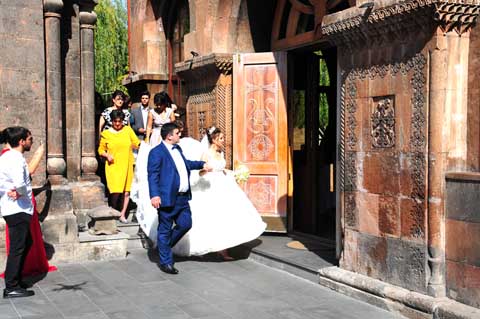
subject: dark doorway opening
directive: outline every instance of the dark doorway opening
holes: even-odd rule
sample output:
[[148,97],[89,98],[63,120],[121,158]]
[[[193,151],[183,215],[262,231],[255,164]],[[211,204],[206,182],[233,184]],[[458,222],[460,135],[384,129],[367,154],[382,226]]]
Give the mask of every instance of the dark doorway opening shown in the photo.
[[336,148],[336,101],[337,97],[336,72],[337,57],[335,48],[302,50],[291,52],[289,58],[290,100],[289,113],[290,141],[293,152],[293,215],[292,231],[324,238],[334,243],[335,239],[336,219],[336,193],[335,176],[336,164],[335,160]]

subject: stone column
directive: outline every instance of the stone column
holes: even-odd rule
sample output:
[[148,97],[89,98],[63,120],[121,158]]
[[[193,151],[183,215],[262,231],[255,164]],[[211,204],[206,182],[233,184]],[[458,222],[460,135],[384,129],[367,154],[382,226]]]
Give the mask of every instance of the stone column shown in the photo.
[[444,217],[444,179],[446,143],[444,143],[444,134],[446,82],[447,81],[445,68],[447,57],[447,53],[442,42],[443,39],[441,35],[437,37],[437,46],[429,52],[430,66],[429,85],[429,104],[428,117],[429,115],[428,150],[428,218],[427,222],[428,234],[427,242],[428,246],[428,265],[430,269],[430,275],[428,283],[429,294],[436,296],[440,296],[444,295],[445,287],[445,278],[444,274],[445,256],[443,241],[444,241],[444,233],[442,230],[442,221]]
[[49,180],[53,184],[63,184],[66,180],[64,177],[66,166],[63,150],[64,143],[63,132],[62,98],[61,73],[61,13],[63,6],[63,0],[44,0],[45,47],[46,55],[45,59],[46,65],[46,93],[47,115],[47,171]]
[[98,165],[95,155],[95,127],[96,123],[95,114],[95,81],[94,58],[94,30],[97,17],[93,9],[97,2],[92,0],[80,1],[80,39],[81,61],[81,100],[82,122],[81,132],[82,142],[81,148],[82,154],[81,164],[82,180],[99,180],[98,176],[95,175]]
[[468,94],[467,90],[468,82],[469,30],[474,23],[479,13],[479,7],[472,4],[440,3],[435,6],[435,20],[438,25],[430,51],[429,101],[428,186],[428,261],[430,269],[430,275],[428,283],[428,291],[432,296],[439,297],[445,296],[446,291],[445,220],[445,204],[446,188],[445,173],[452,170],[465,170],[467,166],[467,116]]

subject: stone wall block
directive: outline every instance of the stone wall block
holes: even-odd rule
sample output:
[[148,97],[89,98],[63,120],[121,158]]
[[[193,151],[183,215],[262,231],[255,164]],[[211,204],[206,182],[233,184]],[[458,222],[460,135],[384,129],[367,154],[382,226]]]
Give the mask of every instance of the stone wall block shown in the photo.
[[455,262],[448,260],[446,261],[447,291],[447,295],[451,298],[474,307],[480,308],[480,268],[463,263]]
[[78,227],[76,218],[71,211],[70,213],[63,214],[61,215],[49,216],[43,221],[42,226],[42,230],[45,242],[53,245],[57,244],[74,243],[78,242]]
[[14,47],[16,54],[5,54],[2,58],[2,63],[5,67],[5,69],[16,70],[23,70],[40,71],[39,64],[44,58],[43,51],[44,49],[43,42],[38,40],[18,39],[3,38],[0,32],[0,50],[6,52],[11,52]]
[[[2,3],[2,10],[0,10],[0,37],[4,36],[9,38],[9,40],[21,39],[26,40],[37,40],[43,38],[43,15],[41,9],[36,8],[30,3],[24,7],[9,6]],[[7,1],[13,3],[17,1]]]
[[350,229],[344,229],[344,247],[342,256],[340,260],[340,266],[346,270],[355,271],[358,269],[359,256],[358,255],[359,251],[358,244],[359,246],[358,239],[358,232]]
[[99,182],[79,182],[77,183],[72,183],[73,203],[73,207],[74,211],[80,210],[91,209],[106,204],[105,189],[103,185]]
[[424,202],[417,199],[407,198],[400,198],[401,224],[401,238],[411,241],[421,242],[425,242],[426,229],[426,225],[425,206]]
[[369,96],[372,97],[381,96],[392,95],[394,91],[392,89],[392,83],[393,79],[387,72],[381,76],[380,75],[370,80],[369,87]]
[[369,192],[377,194],[382,194],[395,195],[399,193],[400,185],[400,180],[399,157],[393,152],[368,152],[363,161],[363,167],[364,176],[368,177],[363,180],[363,187]]
[[359,233],[358,241],[359,243],[359,250],[358,255],[362,257],[358,261],[358,268],[357,272],[369,276],[382,280],[387,281],[388,275],[387,261],[388,249],[386,238],[368,235],[363,233]]
[[[53,248],[54,251],[49,262],[51,264],[62,263],[75,262],[75,253],[78,248],[78,243],[58,243],[60,244],[55,244]],[[76,261],[80,263],[80,260]]]
[[356,89],[356,97],[360,99],[363,98],[369,98],[371,97],[370,92],[370,81],[366,80],[368,79],[363,80],[360,79],[353,81],[355,85]]
[[387,282],[415,291],[425,293],[427,290],[427,276],[426,272],[427,252],[425,244],[396,239],[391,237],[387,238],[388,252],[387,260],[388,274]]
[[480,181],[451,180],[447,178],[446,189],[446,218],[471,223],[480,223]]
[[49,216],[67,214],[72,212],[72,201],[73,199],[72,190],[69,185],[55,185],[51,186],[51,190],[47,196],[47,202],[46,204],[48,208]]
[[480,223],[471,223],[448,219],[446,221],[446,259],[457,262],[466,263],[476,267],[480,267]]
[[410,196],[412,193],[415,181],[412,178],[412,174],[411,159],[410,154],[403,153],[399,153],[400,172],[399,176],[400,180],[400,191],[399,195],[404,196]]
[[379,228],[379,232],[383,235],[387,235],[396,237],[400,237],[400,229],[401,223],[399,202],[397,198],[398,197],[382,195],[379,198],[378,219]]
[[88,261],[111,260],[125,258],[127,254],[128,235],[122,239],[109,240],[101,241],[83,242],[75,246],[75,260],[80,261]]
[[[24,104],[26,99],[32,99],[38,97],[37,93],[40,88],[44,88],[43,84],[45,80],[43,72],[39,69],[27,72],[24,70],[16,70],[2,69],[2,77],[9,80],[2,81],[3,90],[2,94],[4,99],[20,99],[9,105]],[[31,112],[31,110],[23,107],[18,109],[19,112]],[[39,88],[37,89],[32,91],[32,88]]]
[[360,232],[376,236],[379,236],[380,232],[379,231],[379,195],[362,192],[358,192],[356,198],[357,196],[358,222],[358,228]]
[[412,123],[412,118],[411,95],[404,93],[397,92],[391,97],[394,101],[395,115],[395,149],[401,152],[409,152],[411,149],[411,143]]
[[357,230],[359,221],[359,214],[358,207],[359,209],[358,200],[359,202],[358,196],[359,196],[358,192],[343,192],[344,204],[343,203],[344,210],[344,214],[343,218],[345,227],[353,230]]

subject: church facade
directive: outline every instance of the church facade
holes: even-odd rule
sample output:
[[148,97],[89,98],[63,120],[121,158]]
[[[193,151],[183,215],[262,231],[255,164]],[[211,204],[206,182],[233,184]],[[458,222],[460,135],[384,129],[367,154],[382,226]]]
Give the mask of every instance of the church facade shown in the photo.
[[[415,306],[408,292],[415,292],[433,302],[445,297],[476,308],[480,308],[480,214],[479,210],[480,86],[478,79],[480,36],[475,24],[480,8],[478,1],[420,0],[395,1],[335,0],[328,1],[306,0],[128,0],[130,73],[124,82],[133,97],[146,88],[153,92],[166,90],[179,106],[190,136],[200,138],[211,124],[220,127],[226,134],[226,154],[230,168],[245,163],[252,174],[243,188],[273,232],[304,233],[334,243],[340,267],[319,273],[325,284],[335,280],[377,296],[409,305],[411,318],[418,313],[414,309],[433,308],[425,304]],[[362,278],[377,280],[401,289],[403,297],[360,285]]]

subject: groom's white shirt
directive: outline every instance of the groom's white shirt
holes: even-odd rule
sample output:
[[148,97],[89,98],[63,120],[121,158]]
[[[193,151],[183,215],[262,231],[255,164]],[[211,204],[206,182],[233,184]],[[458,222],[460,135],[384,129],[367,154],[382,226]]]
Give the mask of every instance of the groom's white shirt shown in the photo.
[[166,147],[173,159],[178,172],[180,177],[180,185],[178,191],[179,192],[187,192],[189,188],[188,179],[188,174],[187,170],[186,165],[178,149],[173,149],[173,145],[171,145],[162,141]]
[[[27,164],[22,153],[12,148],[11,150],[0,156],[0,204],[3,216],[7,216],[22,212],[32,215],[33,213],[32,198],[32,188]],[[16,200],[11,199],[6,193],[12,189],[16,189],[21,196]]]

